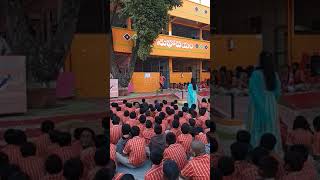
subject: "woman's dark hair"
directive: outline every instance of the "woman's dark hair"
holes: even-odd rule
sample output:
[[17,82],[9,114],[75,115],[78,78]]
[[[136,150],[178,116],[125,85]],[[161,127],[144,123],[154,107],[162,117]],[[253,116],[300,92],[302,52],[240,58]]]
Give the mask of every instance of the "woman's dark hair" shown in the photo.
[[293,130],[301,128],[302,129],[311,131],[310,126],[310,125],[304,116],[297,116],[295,120],[294,121],[293,126]]
[[193,90],[197,90],[196,81],[194,78],[191,78],[191,83],[193,87]]
[[263,51],[260,55],[260,69],[263,71],[264,77],[265,82],[267,90],[272,91],[276,88],[276,76],[275,69],[273,61],[273,57],[271,53]]
[[313,121],[314,130],[317,132],[319,132],[320,130],[320,116],[317,116]]

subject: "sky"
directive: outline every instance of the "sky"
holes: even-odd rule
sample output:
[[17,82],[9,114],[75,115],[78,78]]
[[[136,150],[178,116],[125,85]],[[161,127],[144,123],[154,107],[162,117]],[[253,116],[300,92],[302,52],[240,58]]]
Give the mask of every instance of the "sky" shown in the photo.
[[191,1],[202,4],[206,6],[210,7],[210,0],[189,0]]

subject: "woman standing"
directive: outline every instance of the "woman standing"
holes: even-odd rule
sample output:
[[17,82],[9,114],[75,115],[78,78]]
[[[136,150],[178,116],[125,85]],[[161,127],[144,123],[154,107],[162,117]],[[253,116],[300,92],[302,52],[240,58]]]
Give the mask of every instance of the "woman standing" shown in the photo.
[[188,86],[188,93],[187,100],[189,108],[191,108],[191,105],[194,104],[196,105],[197,103],[197,99],[198,87],[196,83],[196,80],[193,78],[191,78],[191,82]]
[[256,147],[259,143],[261,136],[265,133],[271,133],[277,138],[277,142],[276,151],[280,152],[281,143],[280,134],[280,130],[278,118],[278,100],[280,96],[281,90],[281,84],[278,75],[275,71],[275,68],[273,62],[272,54],[267,52],[262,52],[260,55],[260,64],[258,68],[253,72],[249,81],[249,94],[250,98],[248,118],[247,127],[251,134],[251,140],[252,146]]

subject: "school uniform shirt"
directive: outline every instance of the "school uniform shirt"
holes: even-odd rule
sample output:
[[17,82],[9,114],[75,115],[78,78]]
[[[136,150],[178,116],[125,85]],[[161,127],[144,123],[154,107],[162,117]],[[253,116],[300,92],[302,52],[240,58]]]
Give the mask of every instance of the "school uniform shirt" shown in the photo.
[[189,124],[189,122],[186,118],[182,117],[180,118],[179,119],[179,127],[180,127],[185,123]]
[[215,168],[217,168],[218,167],[218,163],[219,159],[224,155],[217,153],[210,153],[212,154],[208,154],[210,155],[211,165],[212,166]]
[[145,144],[145,139],[138,136],[136,136],[131,139],[130,138],[124,148],[123,153],[129,155],[129,163],[133,165],[134,166],[138,166],[142,164],[143,164],[146,159]]
[[115,113],[117,112],[115,107],[110,107],[112,112]]
[[313,142],[312,146],[313,154],[317,156],[319,156],[320,154],[320,132],[315,132],[313,136]]
[[289,145],[300,144],[306,145],[306,146],[311,148],[312,146],[312,144],[313,136],[311,132],[303,129],[298,129],[294,130],[288,134],[288,143]]
[[147,146],[148,144],[149,146],[149,144],[151,140],[151,139],[155,134],[154,130],[151,128],[147,128],[143,131],[142,135],[145,140]]
[[200,104],[200,108],[204,108],[208,109],[208,103],[202,102]]
[[235,171],[239,176],[240,177],[247,180],[255,180],[259,177],[258,168],[252,164],[246,161],[235,161]]
[[21,161],[22,157],[20,150],[20,147],[15,145],[13,145],[9,144],[5,146],[1,151],[7,155],[9,159],[9,162],[12,164],[16,164],[16,165]]
[[178,128],[171,128],[170,131],[171,132],[175,134],[176,136],[176,138],[182,134],[181,130]]
[[110,144],[110,159],[114,160],[116,163],[116,146],[114,144]]
[[177,142],[181,144],[185,150],[186,153],[188,154],[190,151],[190,149],[192,141],[192,135],[190,134],[182,134],[178,136],[177,141]]
[[199,141],[205,144],[208,144],[207,138],[205,133],[204,135],[203,131],[202,133],[201,131],[199,134],[195,136],[195,140]]
[[61,173],[51,175],[51,174],[44,175],[41,179],[42,180],[65,180],[65,179],[62,172],[59,172]]
[[[94,147],[90,147],[85,149],[81,152],[80,157],[81,161],[83,162],[84,168],[84,169],[88,169],[89,170],[95,167],[95,163],[94,158],[96,150],[96,148]],[[112,154],[112,145],[110,145],[110,158]]]
[[44,161],[39,157],[35,156],[32,156],[28,157],[22,158],[18,165],[20,165],[19,166],[23,172],[27,174],[30,178],[30,180],[37,180],[41,179],[44,175]]
[[187,177],[192,179],[193,180],[210,180],[210,158],[208,154],[203,154],[205,155],[198,156],[191,159],[181,172],[181,174],[183,177]]
[[184,118],[188,120],[192,118],[191,114],[187,113],[184,112],[183,115]]
[[313,162],[313,161],[314,160],[309,158],[304,164],[302,171],[306,174],[308,174],[308,177],[311,179],[309,180],[317,179],[318,174]]
[[174,143],[176,144],[172,144],[164,150],[163,157],[164,160],[168,160],[169,159],[175,161],[177,163],[179,170],[182,170],[185,166],[187,163],[187,156],[182,145],[178,143]]
[[79,154],[75,154],[73,149],[72,146],[63,146],[65,147],[60,147],[55,149],[55,150],[52,151],[52,154],[55,154],[60,157],[63,163],[72,158],[74,158],[78,156],[79,156]]
[[209,119],[205,116],[199,116],[196,120],[196,126],[201,127],[204,129],[206,128],[205,121]]
[[284,176],[281,180],[317,180],[313,175],[309,174],[304,171],[300,171],[296,172],[291,172]]
[[172,122],[174,119],[174,115],[171,115],[166,118],[167,123],[171,126]]
[[82,145],[81,144],[80,140],[77,140],[73,142],[71,146],[72,146],[73,151],[75,154],[79,154],[80,156],[80,154],[83,149]]
[[115,175],[112,180],[120,180],[121,178],[124,174],[122,173],[119,173],[115,174]]
[[140,122],[136,125],[139,127],[140,131],[140,137],[144,137],[143,136],[142,134],[145,129],[146,129],[145,124],[141,124]]
[[121,125],[114,125],[114,126],[110,128],[110,142],[113,144],[117,144],[117,143],[121,137],[122,135],[122,129]]
[[155,121],[154,117],[150,116],[148,116],[147,115],[146,120],[150,120],[152,123],[153,125]]
[[56,143],[49,145],[49,147],[47,149],[46,155],[49,156],[52,154],[54,153],[52,152],[56,151],[54,150],[59,148],[61,147],[57,144]]
[[41,135],[33,140],[33,143],[36,145],[37,155],[42,157],[45,156],[47,149],[49,146],[50,144],[51,146],[51,141],[49,135],[44,133],[44,134]]
[[146,173],[144,177],[144,180],[162,180],[163,178],[163,168],[162,163],[159,165],[152,165],[151,169],[149,169]]
[[86,180],[94,180],[96,174],[99,170],[103,168],[103,167],[98,166],[96,167],[95,167],[88,172]]
[[124,116],[124,112],[120,111],[118,111],[116,112],[116,116],[118,116],[118,118],[119,116],[121,123]]

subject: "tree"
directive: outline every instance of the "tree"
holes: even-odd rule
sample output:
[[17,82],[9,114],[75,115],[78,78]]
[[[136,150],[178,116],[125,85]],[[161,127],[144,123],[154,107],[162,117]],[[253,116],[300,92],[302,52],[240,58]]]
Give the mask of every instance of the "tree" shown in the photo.
[[28,81],[35,81],[49,88],[49,83],[56,80],[60,71],[64,64],[65,57],[70,48],[74,33],[76,29],[76,24],[80,7],[81,0],[63,0],[61,12],[61,15],[58,20],[58,27],[51,41],[41,42],[34,37],[31,31],[28,17],[25,11],[21,0],[9,0],[7,5],[8,9],[7,27],[6,31],[7,41],[11,49],[13,54],[26,56],[27,62]]
[[145,61],[150,54],[152,50],[152,45],[155,40],[163,29],[166,29],[169,19],[168,11],[173,9],[182,5],[182,0],[112,0],[111,2],[113,5],[113,10],[111,14],[111,25],[113,25],[116,13],[120,13],[123,18],[130,18],[133,22],[132,26],[136,33],[133,39],[134,43],[130,60],[128,67],[125,69],[121,69],[117,63],[115,58],[115,54],[112,47],[111,54],[111,72],[114,77],[119,80],[119,85],[122,87],[127,87],[131,79],[135,66],[137,60],[139,59]]

